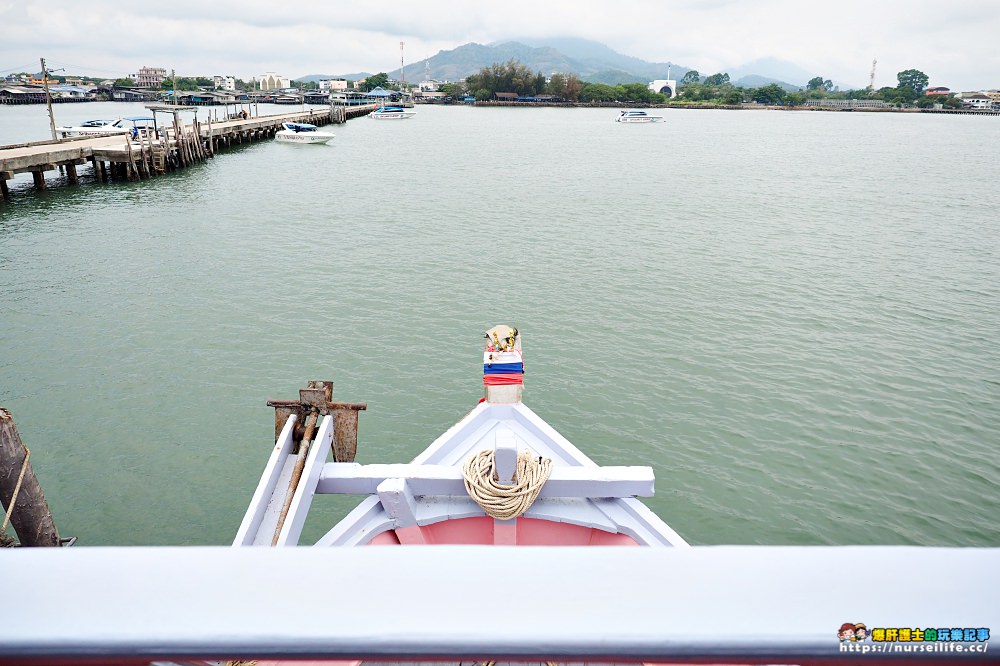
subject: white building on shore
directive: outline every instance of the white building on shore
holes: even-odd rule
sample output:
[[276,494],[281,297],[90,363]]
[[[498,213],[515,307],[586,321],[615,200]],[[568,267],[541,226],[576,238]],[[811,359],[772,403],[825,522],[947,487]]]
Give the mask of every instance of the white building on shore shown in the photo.
[[318,83],[320,90],[329,92],[336,91],[346,91],[348,88],[348,80],[341,78],[335,79],[320,79]]
[[235,77],[231,76],[214,76],[213,79],[214,88],[217,90],[221,90],[233,92],[236,88]]
[[649,83],[648,86],[651,91],[664,94],[671,98],[677,97],[677,84],[676,80],[668,79],[663,80],[656,80]]
[[256,80],[257,87],[261,90],[279,90],[292,87],[290,79],[281,76],[273,72],[266,72]]

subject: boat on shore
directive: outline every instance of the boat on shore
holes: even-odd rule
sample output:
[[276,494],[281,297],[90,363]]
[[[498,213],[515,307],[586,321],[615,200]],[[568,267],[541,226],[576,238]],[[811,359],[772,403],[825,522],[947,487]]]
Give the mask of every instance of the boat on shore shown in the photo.
[[305,144],[311,144],[326,143],[336,137],[335,134],[331,132],[321,130],[316,125],[305,123],[299,123],[287,122],[282,124],[284,128],[276,132],[275,139],[283,142]]
[[654,123],[663,121],[663,116],[653,115],[641,110],[622,110],[616,120],[616,122],[625,123]]
[[369,117],[373,119],[394,120],[398,120],[411,118],[416,115],[416,111],[400,106],[380,106],[376,110],[370,113]]

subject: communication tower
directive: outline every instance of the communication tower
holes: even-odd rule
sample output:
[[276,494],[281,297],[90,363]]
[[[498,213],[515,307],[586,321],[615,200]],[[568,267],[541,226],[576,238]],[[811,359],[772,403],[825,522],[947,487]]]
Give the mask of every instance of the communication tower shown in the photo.
[[869,93],[874,91],[874,82],[877,60],[878,59],[873,59],[871,72],[870,73],[870,80],[868,88]]

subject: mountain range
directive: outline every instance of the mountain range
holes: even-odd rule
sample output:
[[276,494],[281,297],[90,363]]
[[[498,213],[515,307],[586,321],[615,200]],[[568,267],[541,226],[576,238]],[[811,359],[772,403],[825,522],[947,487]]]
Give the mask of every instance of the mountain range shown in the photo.
[[[459,81],[493,64],[516,60],[532,70],[548,75],[555,72],[572,73],[584,81],[613,85],[621,83],[646,83],[653,80],[671,78],[679,80],[692,68],[674,63],[650,62],[619,53],[599,42],[577,38],[521,39],[488,44],[468,43],[403,67],[386,73],[392,78],[415,82],[427,79],[442,81]],[[754,87],[775,83],[789,90],[797,90],[815,75],[791,63],[775,59],[763,59],[729,70],[730,78],[735,85]],[[327,75],[314,74],[298,77],[295,81],[317,81],[322,78],[344,78],[356,81],[370,74],[362,73]],[[716,73],[703,71],[702,76]]]

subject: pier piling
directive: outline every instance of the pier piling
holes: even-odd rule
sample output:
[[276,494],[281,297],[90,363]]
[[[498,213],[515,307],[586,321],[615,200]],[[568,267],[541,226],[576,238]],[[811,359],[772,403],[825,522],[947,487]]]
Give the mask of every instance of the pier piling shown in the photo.
[[[0,504],[4,510],[3,526],[5,530],[8,518],[18,537],[21,546],[61,546],[61,541],[49,508],[29,461],[30,453],[21,440],[11,415],[6,409],[0,406]],[[0,539],[5,533],[0,529]]]

